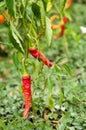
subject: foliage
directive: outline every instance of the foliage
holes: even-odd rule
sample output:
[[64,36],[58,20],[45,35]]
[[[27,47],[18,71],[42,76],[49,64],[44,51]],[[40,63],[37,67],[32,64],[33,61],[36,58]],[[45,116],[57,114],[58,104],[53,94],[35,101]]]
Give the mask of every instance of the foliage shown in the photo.
[[[9,13],[9,17],[4,16],[7,17],[6,21],[4,25],[0,25],[0,43],[5,44],[5,48],[9,56],[7,57],[0,57],[0,100],[0,130],[15,130],[13,129],[21,130],[19,129],[28,130],[26,129],[35,130],[50,130],[54,129],[61,130],[86,130],[86,93],[85,95],[86,89],[86,79],[85,81],[86,73],[86,61],[85,57],[86,53],[85,43],[86,39],[86,35],[81,34],[80,27],[81,25],[85,25],[85,16],[86,14],[84,5],[75,3],[67,10],[63,11],[63,8],[65,0],[59,4],[57,1],[57,5],[61,5],[58,8],[54,5],[55,10],[50,2],[46,4],[46,0],[43,0],[43,3],[40,3],[40,1],[32,2],[32,0],[28,3],[24,3],[28,1],[26,0],[21,2],[18,0],[17,9],[15,7],[9,8],[15,4],[11,4],[13,3],[8,4],[8,0],[0,2],[0,11],[2,4],[5,9],[5,3],[3,2],[7,2]],[[23,107],[24,106],[23,101],[24,101],[23,96],[21,84],[21,77],[23,73],[23,58],[25,58],[25,66],[28,72],[32,77],[32,100],[31,109],[28,117],[25,121],[22,119]],[[56,41],[50,37],[52,31],[49,24],[49,18],[55,11],[57,9],[61,9],[61,19],[65,15],[67,15],[70,22],[66,24],[65,28],[65,32],[64,36]],[[34,59],[30,54],[27,54],[27,47],[33,47],[34,45],[44,52],[54,64],[51,68],[49,68],[41,63],[38,59]],[[37,39],[37,34],[44,35]],[[6,35],[9,31],[11,40],[8,35]],[[16,20],[8,20],[12,17]],[[57,34],[58,30],[52,33]],[[45,12],[47,17],[45,21]],[[53,4],[56,2],[53,0],[52,2]],[[80,9],[80,13],[78,13],[78,9]],[[49,9],[49,12],[44,11]],[[27,8],[28,5],[31,8]],[[83,11],[83,17],[81,16]],[[11,61],[13,59],[14,63]],[[35,10],[36,7],[37,13]],[[45,26],[46,23],[47,29]],[[42,34],[39,33],[42,32]],[[13,48],[16,47],[16,49]]]

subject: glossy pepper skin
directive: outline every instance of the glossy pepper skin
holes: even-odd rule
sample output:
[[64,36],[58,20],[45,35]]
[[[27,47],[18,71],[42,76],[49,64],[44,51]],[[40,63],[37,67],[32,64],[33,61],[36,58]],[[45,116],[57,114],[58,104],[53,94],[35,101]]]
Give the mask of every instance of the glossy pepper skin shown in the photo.
[[25,106],[23,115],[23,119],[26,119],[28,115],[30,109],[31,103],[31,77],[27,75],[28,76],[23,76],[22,79],[23,90],[24,94]]
[[51,67],[52,65],[52,64],[47,57],[40,52],[39,52],[37,48],[31,49],[33,48],[29,48],[28,50],[33,57],[36,58],[40,59],[46,66]]

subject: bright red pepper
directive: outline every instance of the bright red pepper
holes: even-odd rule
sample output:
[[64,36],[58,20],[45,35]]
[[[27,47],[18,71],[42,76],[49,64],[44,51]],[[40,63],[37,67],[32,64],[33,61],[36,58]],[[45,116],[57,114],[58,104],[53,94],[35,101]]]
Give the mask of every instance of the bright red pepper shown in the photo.
[[47,56],[45,56],[41,53],[39,53],[39,58],[43,63],[49,67],[53,66],[52,65],[52,63],[45,57]]
[[63,36],[65,28],[64,29],[64,25],[60,25],[62,26],[59,28],[61,28],[61,32],[56,36],[54,38],[55,40]]
[[23,90],[24,94],[25,106],[23,115],[23,119],[26,119],[28,115],[29,109],[30,111],[31,101],[31,77],[27,75],[28,76],[23,76],[22,78]]
[[39,53],[37,49],[35,48],[33,49],[29,48],[28,50],[30,53],[34,58],[38,58]]
[[28,50],[33,57],[36,58],[40,59],[46,66],[51,67],[52,65],[52,64],[47,57],[40,52],[39,52],[37,48],[31,49],[33,48],[29,48]]
[[69,20],[68,17],[64,17],[63,20],[63,21],[65,25],[68,21]]

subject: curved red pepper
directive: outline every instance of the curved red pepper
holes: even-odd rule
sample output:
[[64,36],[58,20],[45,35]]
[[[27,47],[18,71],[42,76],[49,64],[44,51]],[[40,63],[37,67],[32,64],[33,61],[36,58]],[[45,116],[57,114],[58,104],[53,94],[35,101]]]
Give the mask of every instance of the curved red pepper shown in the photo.
[[25,102],[25,106],[23,115],[23,119],[26,119],[28,115],[29,109],[30,111],[31,101],[31,77],[29,76],[23,76],[22,79],[23,89]]
[[65,30],[64,25],[60,25],[62,26],[59,28],[61,28],[61,32],[56,36],[54,38],[55,40],[63,36],[64,32],[64,28]]
[[33,57],[35,58],[39,58],[43,63],[49,67],[53,66],[52,65],[52,64],[47,57],[40,52],[39,53],[38,49],[34,48],[34,49],[29,48],[28,50]]
[[46,56],[45,56],[41,53],[39,53],[39,58],[43,63],[49,67],[53,66],[52,65],[52,63],[48,60]]
[[28,50],[30,53],[34,58],[38,58],[39,53],[37,49],[35,48],[33,49],[29,48]]

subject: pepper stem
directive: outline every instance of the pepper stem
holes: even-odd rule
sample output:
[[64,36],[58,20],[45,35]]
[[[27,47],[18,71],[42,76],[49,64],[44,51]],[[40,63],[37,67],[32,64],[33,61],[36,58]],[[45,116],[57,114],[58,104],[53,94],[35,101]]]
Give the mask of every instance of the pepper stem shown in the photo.
[[25,65],[25,58],[22,63],[22,70],[23,76],[27,76],[28,74],[27,69]]

